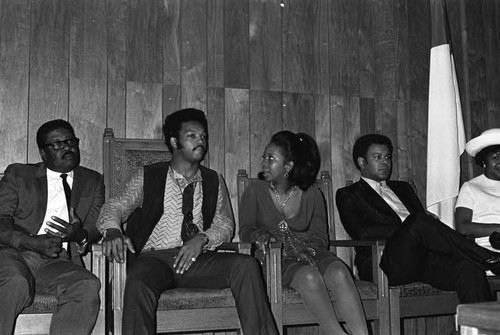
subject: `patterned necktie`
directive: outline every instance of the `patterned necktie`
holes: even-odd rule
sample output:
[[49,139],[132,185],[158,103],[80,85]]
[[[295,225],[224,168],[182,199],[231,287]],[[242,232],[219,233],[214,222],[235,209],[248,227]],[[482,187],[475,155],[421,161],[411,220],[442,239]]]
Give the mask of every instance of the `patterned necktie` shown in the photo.
[[199,231],[198,227],[193,223],[193,203],[194,187],[194,183],[189,183],[185,188],[183,192],[182,203],[182,207],[183,219],[181,231],[181,239],[185,242],[195,236]]
[[71,189],[67,181],[67,177],[68,175],[64,173],[65,174],[61,174],[60,176],[62,179],[63,186],[65,194],[68,212],[69,212],[70,208],[71,200]]

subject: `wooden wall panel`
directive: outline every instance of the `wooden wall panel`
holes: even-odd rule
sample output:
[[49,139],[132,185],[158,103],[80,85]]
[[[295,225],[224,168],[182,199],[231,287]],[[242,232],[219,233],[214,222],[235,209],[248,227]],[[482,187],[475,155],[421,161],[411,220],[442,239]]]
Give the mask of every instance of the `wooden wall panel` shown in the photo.
[[102,146],[100,145],[106,119],[106,83],[107,79],[106,34],[101,33],[106,31],[106,17],[105,2],[98,0],[86,0],[72,3],[70,47],[69,119],[80,139],[81,165],[97,170],[102,170]]
[[283,98],[282,93],[278,92],[250,90],[250,95],[250,169],[246,172],[252,177],[256,177],[261,170],[262,155],[273,134],[287,128],[283,126],[282,104]]
[[224,86],[227,88],[249,88],[250,69],[249,64],[249,45],[248,22],[249,21],[248,0],[233,0],[224,2]]
[[285,93],[283,95],[283,128],[291,131],[295,133],[302,132],[306,133],[314,137],[315,129],[315,112],[316,106],[315,95],[311,94]]
[[[225,113],[224,117],[226,134],[224,146],[225,146],[225,178],[231,198],[235,218],[238,218],[237,201],[237,175],[238,169],[243,169],[250,170],[249,151],[250,138],[249,125],[249,90],[245,89],[233,89],[225,88]],[[238,228],[235,231],[235,237],[238,241]]]
[[494,0],[484,1],[482,14],[483,20],[483,26],[485,46],[485,65],[487,70],[486,75],[486,81],[487,99],[497,102],[500,102],[500,62],[499,58],[500,52],[500,25],[497,23],[500,18],[500,3]]
[[[213,169],[224,175],[225,173],[225,121],[224,123],[225,117],[224,113],[225,107],[225,92],[223,88],[208,88],[207,108],[206,111],[209,129],[209,139],[208,166]],[[205,161],[206,164],[207,157]]]
[[338,0],[330,1],[328,10],[329,14],[328,20],[329,24],[329,79],[330,95],[347,96],[359,96],[360,90],[359,61],[358,63],[359,53],[358,33],[359,25],[358,19],[359,15],[359,0]]
[[378,0],[377,7],[374,12],[373,29],[373,33],[375,53],[375,57],[374,61],[375,67],[376,97],[383,98],[395,98],[395,81],[396,65],[395,61],[396,49],[396,45],[395,8],[394,4],[396,0]]
[[315,100],[314,112],[315,118],[315,134],[309,134],[314,137],[318,146],[321,158],[321,164],[320,171],[327,170],[331,175],[334,171],[332,169],[332,158],[330,150],[331,141],[330,134],[332,133],[331,124],[331,119],[329,107],[330,106],[329,95],[316,95]]
[[467,16],[467,39],[468,67],[469,85],[468,89],[471,101],[481,101],[485,100],[487,91],[486,86],[486,64],[485,59],[484,32],[482,23],[482,3],[477,1],[465,0],[465,4]]
[[[407,181],[412,180],[411,170],[420,167],[412,164],[411,149],[411,143],[413,135],[412,133],[410,109],[408,103],[401,101],[396,101],[395,104],[396,113],[397,121],[396,119],[397,127],[397,141],[398,145],[397,150],[397,160],[393,161],[393,165],[397,165],[397,177],[398,179]],[[393,175],[394,180],[396,176]]]
[[158,139],[162,138],[162,126],[163,122],[162,115],[162,89],[161,85],[152,83],[142,83],[127,82],[127,99],[126,103],[127,107],[126,122],[126,138],[133,138]]
[[58,118],[68,120],[68,86],[70,15],[70,2],[65,0],[44,0],[31,2],[32,13],[30,52],[29,112],[28,128],[28,161],[36,162],[41,161],[34,137],[39,127],[47,121]]
[[164,27],[165,19],[165,8],[162,1],[158,0],[128,0],[127,21],[127,81],[137,82],[162,83],[163,67],[163,42],[165,39],[165,31]]
[[281,16],[282,10],[282,0],[270,0],[266,1],[256,0],[249,0],[249,43],[250,73],[250,89],[263,90],[282,91],[282,66],[281,62],[282,50],[282,35],[281,24],[282,20]]
[[206,13],[207,11],[206,0],[191,0],[182,2],[181,29],[181,81],[184,91],[186,87],[197,86],[199,91],[201,87],[206,87],[206,83],[207,79],[206,74],[207,50],[207,24]]
[[398,99],[405,100],[410,99],[409,72],[409,67],[408,63],[409,57],[409,53],[408,46],[409,48],[408,25],[408,15],[407,0],[397,0],[394,4],[395,8],[394,13],[394,22],[396,34],[395,41],[396,39],[395,52],[395,98]]
[[376,133],[375,118],[376,111],[375,110],[375,98],[360,98],[360,135],[363,135],[372,133]]
[[207,3],[207,87],[224,87],[224,0],[208,0]]
[[359,63],[360,97],[375,97],[375,68],[374,59],[375,49],[373,37],[373,28],[374,12],[376,9],[377,0],[358,0],[359,22],[358,32],[359,54]]
[[425,101],[428,99],[428,90],[430,55],[430,15],[429,0],[407,1],[408,12],[413,14],[408,16],[408,40],[409,58],[408,62],[409,70],[410,100]]
[[417,193],[423,205],[425,206],[426,198],[426,169],[420,168],[427,160],[427,122],[428,118],[427,109],[427,102],[414,101],[410,103],[410,130],[412,135],[410,146],[412,150],[411,153],[413,165],[410,170],[412,178],[409,180],[413,180],[416,186]]
[[284,9],[282,18],[283,22],[283,56],[282,60],[283,64],[283,90],[287,92],[328,94],[328,49],[327,2],[319,0],[304,1],[302,0],[288,0],[284,2]]
[[106,33],[107,39],[106,49],[107,51],[107,100],[106,126],[112,128],[116,137],[125,137],[126,87],[126,62],[127,58],[126,39],[127,0],[106,0],[106,28],[102,33]]
[[163,63],[163,83],[166,85],[180,85],[181,75],[180,76],[181,58],[181,44],[180,27],[181,5],[180,0],[164,0],[164,9],[165,13],[164,17],[165,21],[163,26],[165,30],[163,48],[163,53],[162,57]]
[[25,161],[27,156],[28,139],[35,143],[35,135],[27,136],[28,112],[29,57],[30,24],[31,18],[30,1],[2,0],[0,4],[0,119],[0,132],[3,143],[0,147],[0,172],[4,170],[9,163]]

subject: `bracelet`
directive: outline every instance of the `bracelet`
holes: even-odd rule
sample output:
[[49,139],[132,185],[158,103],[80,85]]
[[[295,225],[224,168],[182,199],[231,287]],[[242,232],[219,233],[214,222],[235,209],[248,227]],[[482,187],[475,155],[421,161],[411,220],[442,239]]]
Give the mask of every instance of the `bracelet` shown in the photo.
[[208,235],[207,235],[204,233],[199,233],[197,234],[203,236],[205,240],[205,244],[203,245],[207,245],[209,243],[209,239]]

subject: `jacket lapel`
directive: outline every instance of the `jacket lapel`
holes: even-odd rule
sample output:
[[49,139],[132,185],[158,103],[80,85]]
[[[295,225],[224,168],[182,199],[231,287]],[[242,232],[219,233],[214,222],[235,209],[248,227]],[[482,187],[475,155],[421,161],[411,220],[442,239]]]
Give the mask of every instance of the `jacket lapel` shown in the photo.
[[38,202],[39,206],[36,206],[37,210],[36,217],[41,218],[38,220],[40,223],[38,228],[39,230],[42,224],[43,224],[43,220],[45,216],[47,209],[48,194],[47,179],[46,169],[45,164],[41,163],[35,173],[36,181],[37,188],[39,189],[37,202]]
[[395,220],[402,221],[397,214],[378,193],[364,180],[360,177],[359,186],[359,193],[376,211],[379,215],[387,217],[389,215]]

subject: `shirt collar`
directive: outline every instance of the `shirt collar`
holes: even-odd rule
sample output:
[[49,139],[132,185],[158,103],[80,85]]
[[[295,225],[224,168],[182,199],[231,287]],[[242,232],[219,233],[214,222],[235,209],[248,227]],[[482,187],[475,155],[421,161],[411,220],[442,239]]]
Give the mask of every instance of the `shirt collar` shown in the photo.
[[380,184],[383,187],[387,187],[386,180],[384,180],[380,182],[378,182],[374,180],[368,178],[362,177],[361,177],[364,181],[368,183],[373,189],[377,191],[377,188]]
[[[48,168],[46,168],[47,175],[47,179],[50,180],[59,180],[62,178],[60,177],[62,173],[51,170]],[[66,173],[67,174],[69,178],[73,179],[74,172],[73,170]]]
[[183,180],[188,184],[195,182],[201,182],[203,181],[200,170],[198,168],[198,170],[194,176],[189,180],[188,180],[181,174],[171,167],[169,168],[171,169],[173,178],[177,180],[179,179]]

